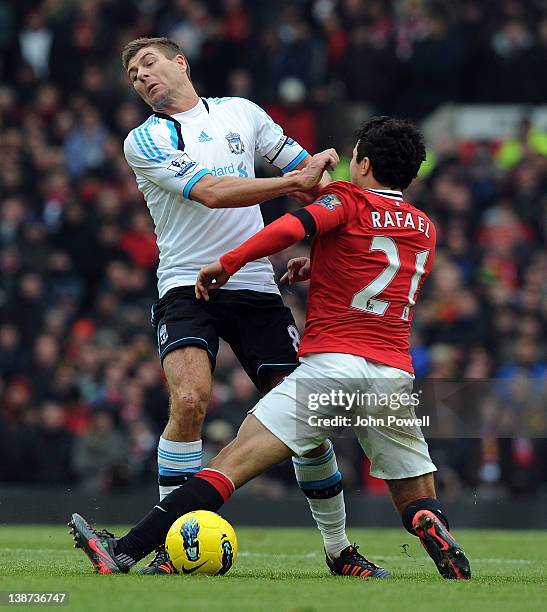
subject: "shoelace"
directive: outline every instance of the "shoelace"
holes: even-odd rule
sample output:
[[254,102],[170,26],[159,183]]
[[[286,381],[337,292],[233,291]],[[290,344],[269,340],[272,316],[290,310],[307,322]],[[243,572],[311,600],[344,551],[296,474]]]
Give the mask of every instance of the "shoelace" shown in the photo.
[[152,562],[161,564],[169,562],[170,560],[166,550],[165,551],[165,547],[161,546],[162,547],[157,548],[155,552],[156,553],[154,558]]
[[370,569],[374,569],[378,567],[378,566],[364,557],[358,553],[359,546],[354,544],[348,551],[347,557],[344,560],[344,562],[353,561],[358,563],[359,565],[364,566]]
[[103,529],[100,531],[93,529],[92,528],[93,533],[99,537],[106,537],[115,538],[114,534],[107,530],[108,529]]

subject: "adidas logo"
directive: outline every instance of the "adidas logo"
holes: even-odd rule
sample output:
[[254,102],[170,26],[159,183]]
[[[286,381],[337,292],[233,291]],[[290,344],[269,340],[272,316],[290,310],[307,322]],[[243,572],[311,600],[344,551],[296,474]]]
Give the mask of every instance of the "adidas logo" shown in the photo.
[[205,142],[212,141],[212,139],[211,137],[207,135],[205,131],[201,131],[201,132],[198,138],[199,142]]

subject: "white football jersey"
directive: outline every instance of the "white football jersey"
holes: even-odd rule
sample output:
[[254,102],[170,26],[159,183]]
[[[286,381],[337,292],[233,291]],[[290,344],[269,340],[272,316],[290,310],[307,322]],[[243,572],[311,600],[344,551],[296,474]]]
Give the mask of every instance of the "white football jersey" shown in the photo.
[[[283,134],[283,130],[258,106],[246,99],[235,98],[203,98],[190,110],[170,116],[158,113],[130,132],[124,142],[125,158],[135,173],[139,190],[143,193],[154,222],[160,256],[158,271],[158,288],[160,297],[174,287],[194,285],[199,269],[236,247],[263,228],[263,219],[258,205],[242,208],[210,209],[190,198],[192,188],[206,173],[218,176],[254,177],[254,159],[255,151],[285,172],[294,169],[308,154],[298,143]],[[264,292],[278,293],[270,260],[263,258],[247,264],[227,282],[225,289],[248,289]]]

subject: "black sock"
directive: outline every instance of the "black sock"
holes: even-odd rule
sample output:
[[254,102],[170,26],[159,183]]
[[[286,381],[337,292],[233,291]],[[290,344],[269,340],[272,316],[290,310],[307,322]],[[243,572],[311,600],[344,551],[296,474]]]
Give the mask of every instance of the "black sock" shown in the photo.
[[421,498],[412,502],[405,507],[402,513],[402,521],[406,530],[413,535],[416,535],[412,527],[412,521],[417,511],[424,510],[428,510],[435,514],[443,523],[448,530],[449,528],[448,518],[446,517],[443,505],[437,500],[433,498]]
[[201,478],[193,478],[168,495],[160,502],[127,534],[117,541],[115,552],[116,556],[125,555],[136,561],[140,560],[164,543],[168,531],[175,520],[184,514],[193,510],[204,510],[217,511],[224,503],[223,497],[212,484]]
[[182,472],[176,476],[172,476],[158,475],[158,484],[161,486],[171,487],[174,486],[180,486],[184,484],[196,474],[193,472]]

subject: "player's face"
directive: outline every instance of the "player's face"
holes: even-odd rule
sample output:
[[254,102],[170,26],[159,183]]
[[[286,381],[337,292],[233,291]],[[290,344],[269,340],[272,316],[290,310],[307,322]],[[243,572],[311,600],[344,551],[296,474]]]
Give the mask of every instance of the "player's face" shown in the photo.
[[147,47],[140,50],[131,60],[128,66],[128,75],[135,89],[148,105],[157,110],[162,110],[173,98],[175,92],[185,85],[186,75],[186,60],[181,54],[172,59],[168,59],[159,49],[152,47]]

